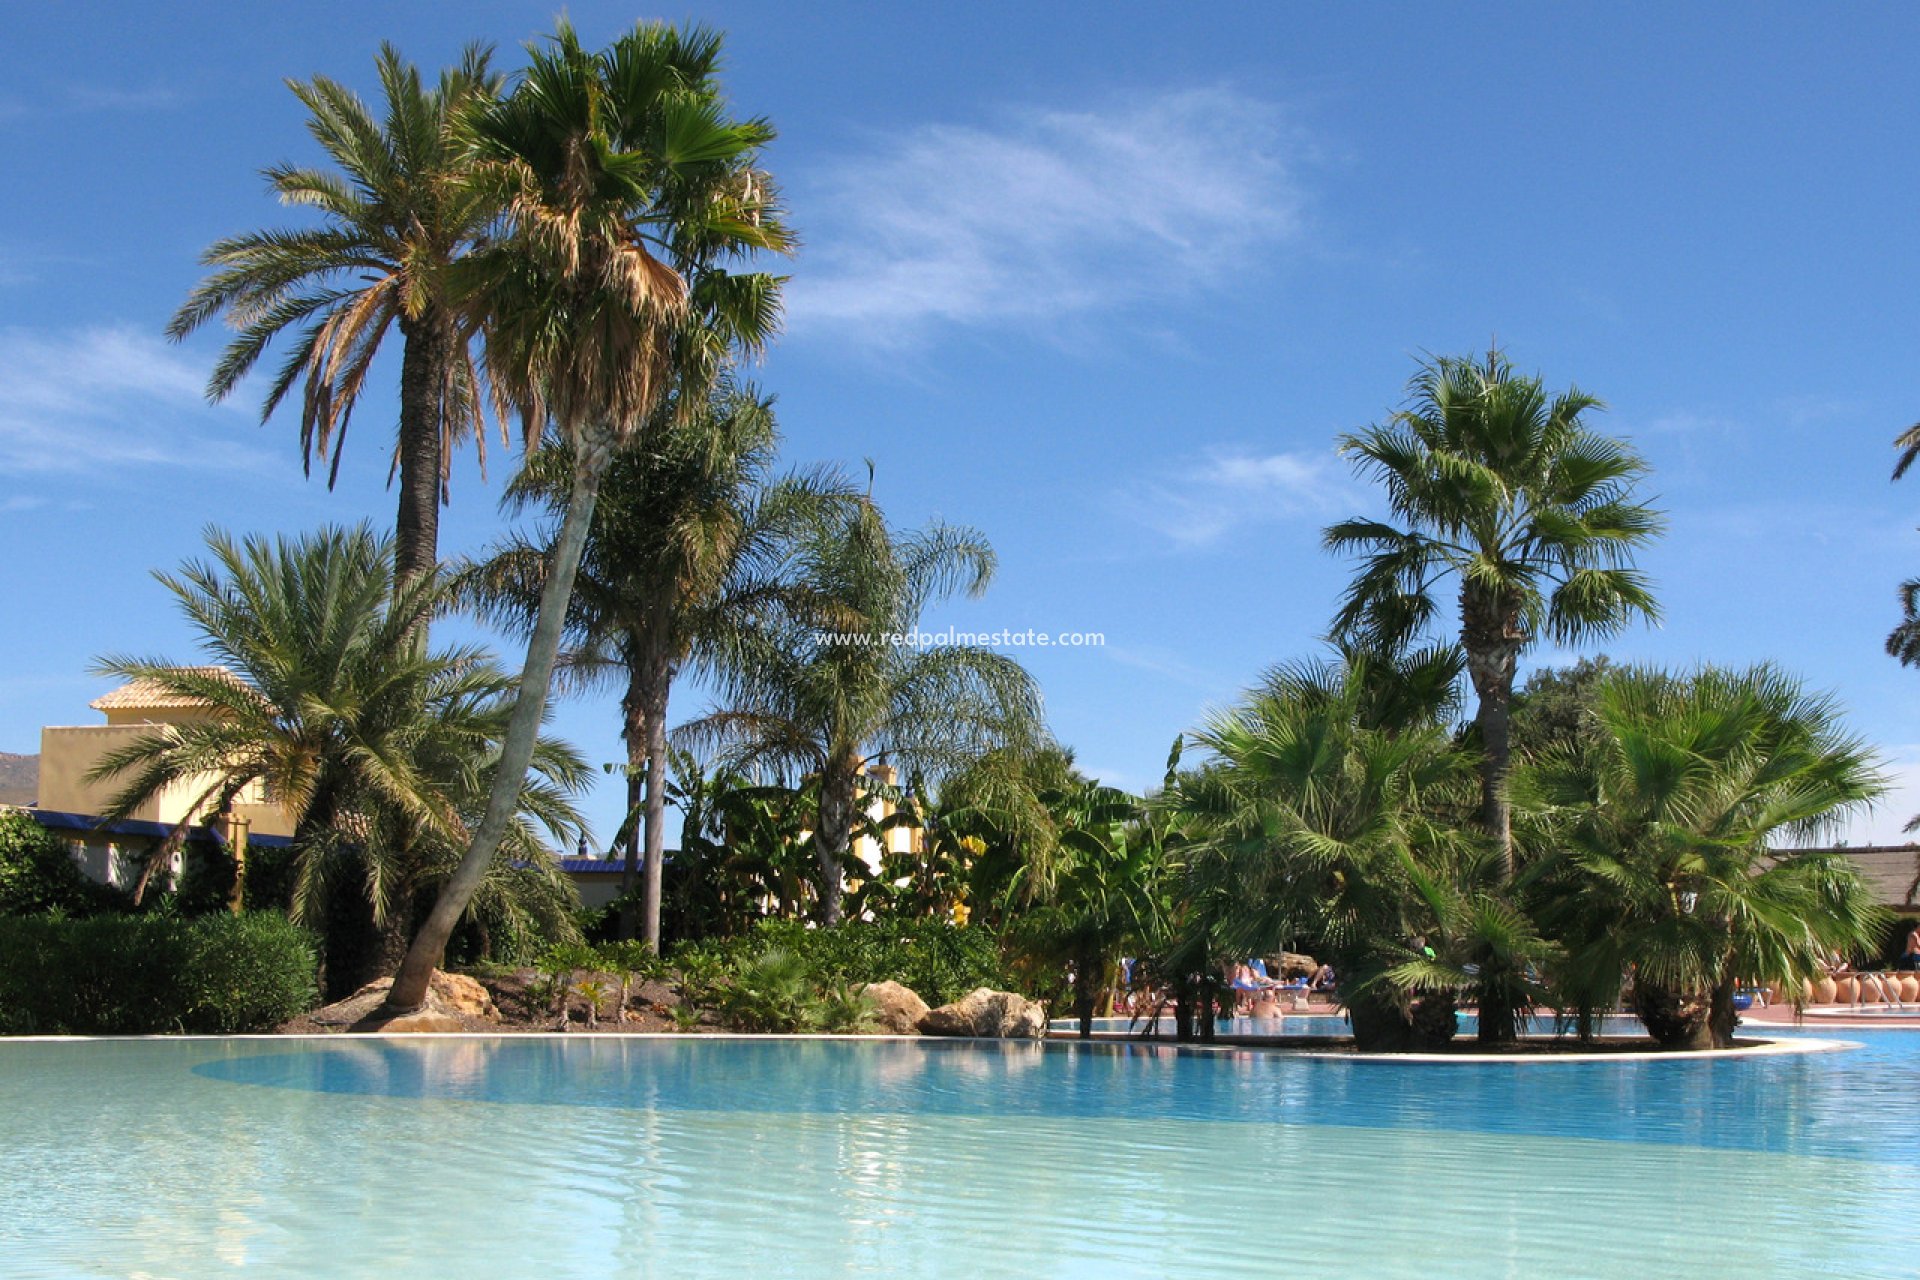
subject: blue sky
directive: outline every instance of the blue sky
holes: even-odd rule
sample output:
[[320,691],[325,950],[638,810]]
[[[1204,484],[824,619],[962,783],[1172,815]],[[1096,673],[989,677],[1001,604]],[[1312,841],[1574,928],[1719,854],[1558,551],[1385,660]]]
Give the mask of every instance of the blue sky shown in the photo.
[[[1090,771],[1134,788],[1156,779],[1172,739],[1276,661],[1313,653],[1346,570],[1317,549],[1319,527],[1369,502],[1332,453],[1334,434],[1389,414],[1420,354],[1504,345],[1519,366],[1605,397],[1604,425],[1644,450],[1672,530],[1647,557],[1667,618],[1606,645],[1618,657],[1672,664],[1776,660],[1841,698],[1902,789],[1852,837],[1891,839],[1920,804],[1920,678],[1882,655],[1898,581],[1920,569],[1920,480],[1889,484],[1893,434],[1920,415],[1920,264],[1911,223],[1920,202],[1920,10],[1891,6],[1211,6],[1188,17],[1165,5],[819,5],[696,4],[679,11],[727,30],[734,101],[780,126],[771,156],[801,232],[787,336],[753,375],[778,398],[791,461],[874,459],[878,493],[896,520],[968,522],[991,537],[1002,567],[988,596],[942,609],[934,624],[1105,633],[1106,648],[1021,651],[1046,690],[1052,725]],[[367,90],[381,38],[432,69],[474,38],[495,42],[509,62],[554,16],[542,5],[404,6],[42,5],[12,16],[0,57],[0,622],[0,750],[35,751],[41,724],[92,722],[89,659],[108,650],[190,659],[193,641],[148,573],[195,553],[206,523],[252,532],[393,516],[386,464],[397,363],[358,416],[338,489],[301,477],[292,419],[257,425],[257,399],[210,408],[198,396],[220,335],[169,348],[158,337],[215,236],[287,220],[262,192],[261,166],[315,157],[282,78],[323,72]],[[512,455],[496,448],[485,479],[462,457],[442,534],[445,553],[478,551],[500,528],[494,501]],[[557,724],[598,762],[618,756],[612,697],[563,704]],[[591,42],[609,39],[634,11],[580,2],[570,12]],[[618,817],[610,788],[589,806],[603,835]]]

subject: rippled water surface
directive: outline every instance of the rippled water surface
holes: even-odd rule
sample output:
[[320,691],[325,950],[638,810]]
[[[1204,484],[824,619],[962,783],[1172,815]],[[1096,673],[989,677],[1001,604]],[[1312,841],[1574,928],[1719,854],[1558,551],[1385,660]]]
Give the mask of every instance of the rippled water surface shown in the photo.
[[1241,1275],[1326,1276],[1912,1276],[1920,1262],[1910,1225],[1920,1194],[1920,1032],[1840,1032],[1863,1047],[1847,1052],[1763,1059],[1462,1066],[1299,1059],[1252,1051],[1192,1055],[1164,1047],[616,1038],[0,1043],[0,1276],[205,1277],[247,1270],[270,1276],[380,1277]]

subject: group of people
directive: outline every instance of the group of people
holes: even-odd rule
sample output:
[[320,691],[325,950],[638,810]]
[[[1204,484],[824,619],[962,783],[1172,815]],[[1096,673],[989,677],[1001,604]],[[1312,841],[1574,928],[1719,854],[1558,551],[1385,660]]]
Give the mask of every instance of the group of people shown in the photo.
[[1271,976],[1262,960],[1254,958],[1226,967],[1223,972],[1227,985],[1235,994],[1234,1013],[1238,1016],[1279,1016],[1279,996],[1290,993],[1303,1002],[1309,993],[1331,993],[1336,985],[1336,975],[1331,965],[1322,963],[1310,976],[1299,976],[1291,981]]
[[[1289,980],[1272,976],[1265,962],[1257,957],[1242,962],[1225,965],[1221,971],[1222,985],[1231,995],[1231,1016],[1249,1017],[1280,1016],[1279,997],[1290,994],[1303,1001],[1310,994],[1332,994],[1338,985],[1335,971],[1330,964],[1319,964],[1312,972]],[[1114,995],[1112,1012],[1123,1015],[1142,1013],[1157,1009],[1166,1001],[1165,993],[1135,980],[1139,976],[1135,960],[1123,959],[1120,963],[1120,984]]]

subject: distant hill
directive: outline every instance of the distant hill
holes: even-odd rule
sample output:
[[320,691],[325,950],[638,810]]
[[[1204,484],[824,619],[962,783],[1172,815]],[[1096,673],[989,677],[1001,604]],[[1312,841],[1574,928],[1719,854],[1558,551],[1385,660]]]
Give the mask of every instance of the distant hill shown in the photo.
[[40,756],[0,752],[0,803],[24,805],[37,800]]

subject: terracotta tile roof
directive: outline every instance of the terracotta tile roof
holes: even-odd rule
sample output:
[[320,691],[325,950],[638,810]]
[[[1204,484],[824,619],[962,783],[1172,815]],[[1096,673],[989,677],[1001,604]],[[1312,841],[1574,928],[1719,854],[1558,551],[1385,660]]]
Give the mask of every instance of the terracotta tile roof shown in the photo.
[[1875,900],[1886,907],[1911,908],[1916,907],[1916,878],[1920,876],[1920,845],[1872,846],[1844,850],[1860,869],[1863,876],[1874,891]]
[[[152,680],[136,679],[89,703],[94,710],[152,710],[189,708],[209,705],[204,699],[181,696]],[[221,678],[237,684],[241,681],[228,669],[221,666],[202,666],[179,669],[205,677]]]
[[1878,904],[1905,913],[1920,911],[1920,842],[1900,845],[1830,846],[1818,848],[1793,848],[1776,850],[1780,855],[1814,852],[1836,852],[1844,854],[1855,863]]

